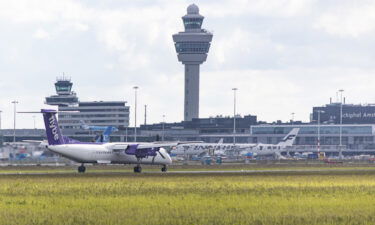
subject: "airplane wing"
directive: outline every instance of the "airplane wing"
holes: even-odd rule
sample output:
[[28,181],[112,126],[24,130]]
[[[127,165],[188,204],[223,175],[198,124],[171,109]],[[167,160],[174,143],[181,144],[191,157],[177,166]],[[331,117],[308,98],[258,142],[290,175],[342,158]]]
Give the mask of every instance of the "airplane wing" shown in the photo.
[[153,157],[157,155],[158,152],[162,158],[166,158],[165,157],[161,151],[160,153],[160,149],[164,147],[172,147],[176,146],[180,144],[184,144],[186,142],[157,142],[155,143],[120,143],[116,144],[111,147],[112,151],[117,153],[121,153],[123,152],[129,155],[133,155],[139,158]]
[[173,147],[179,145],[187,144],[204,143],[201,141],[177,141],[175,142],[160,142],[146,143],[142,143],[138,145],[138,149],[151,148],[171,147]]
[[45,141],[39,140],[22,140],[22,142],[31,143],[36,143],[40,144],[44,142]]
[[47,140],[39,141],[41,140],[24,140],[21,142],[32,143],[39,144],[40,147],[46,147],[48,144]]

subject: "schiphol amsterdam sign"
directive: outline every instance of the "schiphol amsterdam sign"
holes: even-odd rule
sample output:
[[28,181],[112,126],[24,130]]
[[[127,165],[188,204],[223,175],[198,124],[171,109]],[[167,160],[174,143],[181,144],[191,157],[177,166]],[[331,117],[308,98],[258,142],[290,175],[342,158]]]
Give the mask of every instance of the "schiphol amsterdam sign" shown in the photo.
[[360,118],[364,119],[369,118],[367,119],[371,118],[371,119],[375,118],[375,112],[371,113],[365,112],[354,112],[350,113],[343,113],[342,116],[343,118],[347,118],[351,119]]

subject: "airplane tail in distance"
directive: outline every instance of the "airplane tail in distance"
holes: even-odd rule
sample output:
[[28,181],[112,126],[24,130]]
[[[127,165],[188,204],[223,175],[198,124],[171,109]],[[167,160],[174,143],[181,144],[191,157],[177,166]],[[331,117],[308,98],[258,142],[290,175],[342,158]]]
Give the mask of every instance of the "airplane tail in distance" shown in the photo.
[[56,113],[58,113],[54,110],[46,109],[42,109],[41,112],[43,115],[46,131],[46,133],[49,145],[57,145],[64,144],[65,142],[60,129],[56,118]]
[[218,142],[214,148],[214,150],[218,150],[221,144],[223,144],[223,138],[221,138]]
[[293,128],[283,139],[278,145],[282,146],[280,147],[292,146],[295,140],[300,128]]
[[82,129],[87,130],[89,129],[89,126],[82,120],[80,120],[80,125]]
[[116,127],[108,126],[105,130],[98,138],[97,140],[96,138],[96,142],[101,142],[105,143],[110,142],[110,136],[113,131],[118,131],[118,129]]

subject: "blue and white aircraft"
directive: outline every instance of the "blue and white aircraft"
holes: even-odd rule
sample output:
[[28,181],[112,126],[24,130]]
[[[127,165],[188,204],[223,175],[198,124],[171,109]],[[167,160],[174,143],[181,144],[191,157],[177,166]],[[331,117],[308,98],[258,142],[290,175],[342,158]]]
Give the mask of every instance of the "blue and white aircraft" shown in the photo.
[[56,116],[57,111],[48,109],[43,109],[39,112],[43,114],[48,142],[47,148],[53,152],[61,155],[66,158],[82,164],[78,168],[78,173],[84,173],[86,169],[84,165],[86,163],[120,164],[136,164],[133,172],[140,173],[142,169],[140,164],[162,165],[162,172],[167,172],[167,165],[171,164],[172,160],[167,152],[163,147],[174,146],[179,143],[129,143],[125,142],[103,143],[81,142],[62,135]]
[[96,131],[102,131],[102,134],[98,135],[95,139],[95,142],[99,142],[100,143],[104,142],[105,143],[110,142],[110,136],[112,132],[115,132],[119,130],[115,127],[111,126],[94,126],[88,125],[82,120],[80,121],[81,125],[81,128],[85,130]]

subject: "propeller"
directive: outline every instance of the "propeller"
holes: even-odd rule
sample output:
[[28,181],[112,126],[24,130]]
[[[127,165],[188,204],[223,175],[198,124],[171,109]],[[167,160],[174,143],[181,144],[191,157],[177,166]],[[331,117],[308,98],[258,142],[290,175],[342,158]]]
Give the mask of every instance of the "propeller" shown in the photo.
[[160,152],[160,148],[156,151],[159,152],[160,156],[164,159],[165,159],[165,156]]

